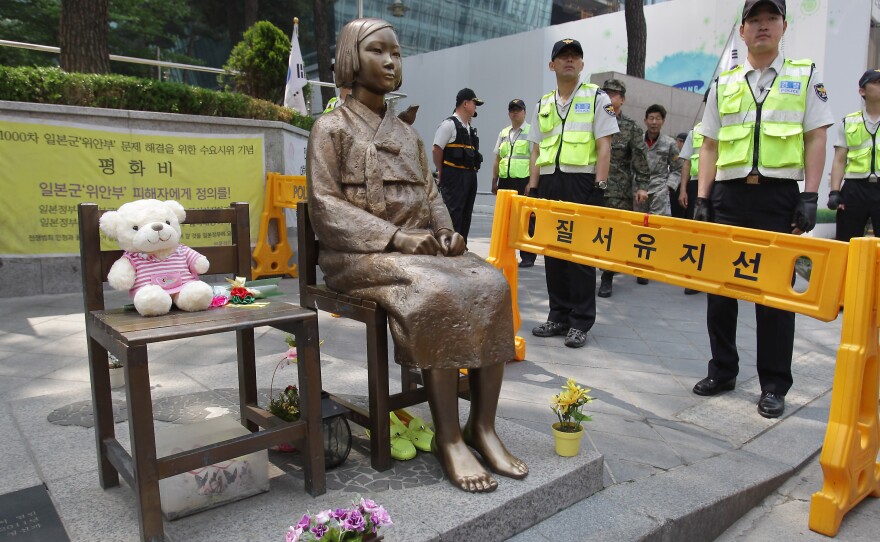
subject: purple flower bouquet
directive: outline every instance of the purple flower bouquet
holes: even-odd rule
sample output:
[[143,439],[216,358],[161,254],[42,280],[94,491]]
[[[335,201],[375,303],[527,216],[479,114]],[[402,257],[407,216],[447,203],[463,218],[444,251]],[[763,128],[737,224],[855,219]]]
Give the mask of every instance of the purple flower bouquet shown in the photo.
[[367,540],[375,539],[381,527],[392,525],[391,519],[387,511],[373,500],[361,498],[352,502],[350,508],[338,508],[334,510],[325,510],[313,515],[305,513],[296,525],[290,527],[286,535],[286,542],[309,542],[319,540],[326,542],[360,542]]

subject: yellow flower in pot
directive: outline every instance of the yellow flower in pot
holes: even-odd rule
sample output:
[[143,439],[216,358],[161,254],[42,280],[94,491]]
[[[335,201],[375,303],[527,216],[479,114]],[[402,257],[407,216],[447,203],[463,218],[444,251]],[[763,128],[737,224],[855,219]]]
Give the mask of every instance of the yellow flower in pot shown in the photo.
[[593,417],[583,414],[583,407],[595,399],[588,395],[590,389],[582,388],[572,379],[568,378],[560,393],[551,397],[550,401],[552,410],[557,416],[558,422],[553,424],[556,450],[559,455],[568,457],[578,455],[580,443],[584,433],[582,422],[591,421]]

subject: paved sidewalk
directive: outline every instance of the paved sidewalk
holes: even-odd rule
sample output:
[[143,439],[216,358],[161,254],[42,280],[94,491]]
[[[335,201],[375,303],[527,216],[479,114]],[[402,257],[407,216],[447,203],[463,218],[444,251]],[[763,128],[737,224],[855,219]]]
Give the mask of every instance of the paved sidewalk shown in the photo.
[[[685,296],[680,288],[656,282],[639,286],[633,276],[617,275],[612,299],[598,299],[598,319],[583,349],[564,348],[561,337],[542,339],[531,336],[530,329],[546,319],[547,305],[542,256],[535,267],[520,271],[521,331],[527,342],[526,361],[507,365],[498,416],[549,436],[554,417],[547,401],[569,377],[592,389],[591,421],[580,459],[593,450],[604,455],[604,489],[513,538],[518,541],[633,540],[648,538],[671,540],[816,540],[825,538],[807,529],[809,494],[822,488],[817,453],[824,437],[836,349],[840,339],[840,319],[828,324],[798,315],[795,343],[795,382],[782,420],[766,420],[758,415],[755,405],[760,392],[756,377],[754,313],[750,304],[740,303],[738,343],[742,360],[736,391],[712,398],[697,397],[690,389],[705,373],[709,350],[705,326],[705,295]],[[130,491],[125,487],[104,492],[98,487],[93,431],[76,424],[89,416],[76,408],[91,397],[80,293],[1,300],[0,309],[0,495],[45,483],[72,540],[135,540],[137,532]],[[235,337],[218,335],[151,346],[151,372],[154,402],[165,400],[170,413],[155,425],[186,422],[186,408],[174,401],[234,386]],[[365,368],[363,324],[320,314],[322,354],[335,367]],[[272,369],[286,347],[281,332],[263,329],[257,334],[258,386],[268,388]],[[880,502],[870,499],[846,518],[838,540],[863,540],[876,528]],[[470,250],[487,255],[491,216],[475,215]],[[292,302],[297,298],[296,281],[284,279],[281,288]],[[96,510],[90,499],[108,497],[110,508]],[[127,423],[116,425],[120,440],[127,446]],[[207,532],[186,540],[209,540],[215,536]],[[74,419],[73,425],[59,426],[57,417]],[[402,540],[389,528],[385,540]],[[331,387],[334,376],[324,373],[325,387]],[[126,295],[115,292],[110,296],[122,304]]]

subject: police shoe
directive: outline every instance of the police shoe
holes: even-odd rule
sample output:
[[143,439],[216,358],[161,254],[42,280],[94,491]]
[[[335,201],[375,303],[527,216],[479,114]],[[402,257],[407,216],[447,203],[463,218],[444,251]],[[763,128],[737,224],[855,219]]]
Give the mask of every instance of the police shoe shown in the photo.
[[649,282],[650,281],[646,278],[642,277],[638,277],[637,279],[637,283],[641,285],[647,285]]
[[783,414],[785,406],[785,402],[784,397],[771,392],[763,391],[757,406],[758,411],[761,416],[767,418],[777,418]]
[[693,393],[702,396],[713,396],[725,391],[730,391],[734,389],[736,381],[735,378],[721,382],[707,376],[696,384],[693,389]]
[[570,328],[565,339],[564,344],[566,347],[575,348],[579,348],[585,346],[587,338],[586,332],[574,328]]
[[534,266],[534,262],[532,261],[523,260],[519,262],[518,267],[521,268],[528,268]]
[[602,275],[600,286],[597,293],[598,297],[607,298],[612,297],[612,288],[613,286],[612,281],[612,277],[608,277],[606,278],[604,274]]
[[701,292],[698,290],[689,288],[685,288],[684,290],[684,294],[687,295],[693,295],[698,294]]
[[560,323],[548,321],[532,329],[532,335],[539,337],[549,337],[559,335],[567,335],[570,326]]

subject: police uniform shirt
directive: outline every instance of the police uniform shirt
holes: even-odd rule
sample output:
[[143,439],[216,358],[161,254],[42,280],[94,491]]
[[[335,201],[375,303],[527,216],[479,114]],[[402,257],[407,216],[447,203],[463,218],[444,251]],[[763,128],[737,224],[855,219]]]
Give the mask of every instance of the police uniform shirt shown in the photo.
[[[814,129],[834,124],[833,117],[819,70],[814,67],[807,86],[806,105],[803,123],[803,129],[805,133]],[[751,89],[757,103],[762,103],[768,94],[777,74],[782,69],[784,58],[780,53],[768,68],[761,70],[754,69],[747,59],[743,67],[746,74],[746,79]],[[699,133],[717,141],[721,124],[721,119],[718,111],[717,88],[717,81],[710,88]]]
[[[688,133],[686,139],[678,156],[681,159],[687,161],[688,164],[690,164],[691,158],[694,152],[693,141],[693,135],[694,131],[692,128]],[[695,180],[698,178],[695,176],[691,176],[690,179]]]
[[689,161],[694,151],[693,144],[693,129],[688,132],[685,142],[684,142],[679,154],[679,158]]
[[[593,133],[596,140],[619,132],[617,118],[611,107],[610,97],[603,91],[597,89],[594,112],[593,127]],[[542,141],[543,137],[539,127],[538,112],[540,108],[540,100],[534,108],[529,122],[531,129],[527,139],[533,144],[538,145]],[[567,100],[563,100],[557,93],[556,98],[557,111],[560,117],[566,119],[574,94],[580,87],[581,81],[572,94]],[[593,165],[583,166],[578,166],[559,164],[559,171],[567,173],[580,173],[587,172],[594,167]]]
[[[454,122],[450,119],[446,117],[441,123],[435,133],[433,144],[443,149],[447,145],[456,140],[456,131]],[[470,130],[470,124],[463,121],[457,114],[453,114],[462,124],[466,130]]]
[[[876,134],[878,129],[880,126],[880,116],[876,119],[871,119],[867,112],[865,107],[863,105],[862,112],[862,117],[867,131],[872,134]],[[835,147],[847,148],[847,146],[844,121],[837,123]]]

